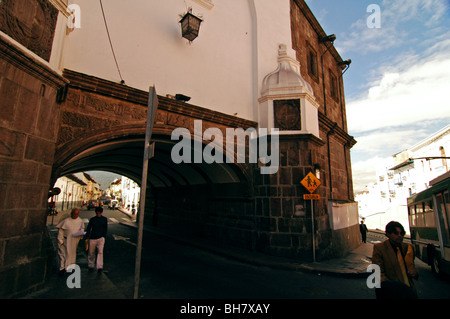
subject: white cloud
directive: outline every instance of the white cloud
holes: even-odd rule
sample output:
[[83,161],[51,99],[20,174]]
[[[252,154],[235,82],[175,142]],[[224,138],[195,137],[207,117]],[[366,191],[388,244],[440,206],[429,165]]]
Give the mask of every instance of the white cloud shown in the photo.
[[[445,53],[441,54],[436,53],[427,57],[411,57],[405,60],[418,61],[406,67],[400,64],[394,67],[385,66],[387,70],[377,83],[372,83],[364,98],[348,103],[347,108],[348,125],[350,134],[354,135],[358,143],[352,148],[352,167],[354,188],[355,192],[363,190],[364,186],[376,180],[375,167],[383,160],[383,156],[389,157],[410,147],[430,134],[438,130],[437,123],[450,123],[450,98],[448,82],[450,84],[450,57]],[[436,43],[435,48],[443,48],[447,53],[448,47],[440,43]]]
[[448,93],[450,80],[450,56],[433,56],[427,60],[411,66],[406,70],[394,73],[386,71],[377,84],[373,85],[368,91],[367,96],[355,101],[348,102],[347,109],[349,131],[353,134],[389,127],[414,124],[421,121],[442,119],[450,116],[450,97]]
[[390,161],[390,157],[385,158],[376,156],[368,160],[360,161],[352,161],[352,167],[353,187],[355,193],[364,190],[365,186],[376,181],[376,168],[382,163]]
[[392,155],[410,147],[450,122],[450,54],[450,33],[448,27],[448,15],[450,8],[448,0],[383,0],[378,3],[381,9],[381,28],[369,28],[367,22],[370,12],[356,14],[357,20],[343,33],[338,33],[338,41],[334,44],[341,55],[353,57],[354,62],[353,71],[349,73],[354,79],[351,87],[347,87],[347,96],[359,96],[355,99],[347,100],[347,121],[349,132],[358,142],[351,150],[354,191],[363,190],[365,185],[376,182],[376,168],[381,163],[392,159]]
[[374,53],[393,48],[398,48],[413,41],[420,44],[419,35],[409,32],[410,30],[404,25],[407,23],[418,26],[424,26],[428,29],[422,28],[421,32],[425,31],[428,32],[433,28],[439,28],[439,24],[445,17],[447,10],[447,6],[444,0],[386,0],[382,2],[380,16],[381,24],[381,28],[370,28],[367,24],[367,19],[371,20],[373,13],[369,12],[362,18],[358,20],[351,25],[349,33],[344,33],[338,42],[337,47],[340,53],[357,52],[362,55],[370,53]]
[[369,156],[374,156],[385,153],[392,155],[405,149],[415,144],[428,136],[428,132],[422,129],[406,128],[408,129],[398,129],[392,128],[387,130],[383,130],[360,136],[357,139],[357,144],[352,148],[352,152],[359,154],[364,153],[366,157]]
[[356,52],[363,55],[369,53],[374,53],[401,45],[403,43],[398,39],[405,39],[407,35],[403,32],[397,31],[392,27],[372,28],[368,28],[366,21],[361,19],[352,25],[353,31],[348,34],[344,34],[342,38],[340,38],[336,46],[338,50],[341,54],[351,52]]
[[357,144],[353,147],[351,152],[352,160],[352,167],[354,188],[355,192],[363,190],[366,185],[376,181],[376,168],[392,162],[393,155],[404,150],[409,148],[428,136],[429,132],[424,128],[417,129],[411,128],[400,128],[394,128],[373,132],[357,137]]
[[398,152],[405,150],[439,129],[438,125],[445,125],[450,123],[450,96],[449,92],[450,74],[450,32],[438,38],[433,42],[429,39],[428,49],[420,54],[415,54],[410,51],[396,57],[390,64],[384,63],[370,75],[374,78],[379,73],[378,79],[368,83],[368,87],[364,96],[356,100],[347,102],[347,115],[349,131],[354,136],[358,143],[352,148],[352,167],[354,188],[355,192],[363,190],[365,186],[376,181],[376,166]]
[[446,12],[447,7],[445,1],[441,0],[383,0],[383,7],[385,8],[384,13],[390,22],[396,21],[399,22],[413,20],[419,21],[423,23],[427,26],[432,26],[440,22]]

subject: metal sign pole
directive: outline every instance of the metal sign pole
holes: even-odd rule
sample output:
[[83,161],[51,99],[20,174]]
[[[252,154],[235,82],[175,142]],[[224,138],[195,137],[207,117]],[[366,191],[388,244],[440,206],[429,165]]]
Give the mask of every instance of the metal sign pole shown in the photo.
[[311,198],[311,210],[312,228],[312,244],[313,262],[317,261],[315,259],[315,239],[314,216],[314,212],[313,201]]
[[313,200],[316,199],[320,199],[320,196],[317,194],[313,194],[313,193],[321,184],[320,180],[313,174],[310,171],[303,179],[300,183],[311,193],[307,195],[304,195],[304,199],[311,199],[311,217],[312,229],[311,227],[312,233],[312,246],[313,262],[315,262],[315,240],[314,219],[314,209]]
[[149,159],[154,155],[154,143],[150,144],[154,121],[158,104],[158,99],[156,93],[155,86],[150,87],[149,94],[147,114],[147,119],[145,140],[143,162],[141,189],[138,216],[138,234],[135,265],[135,276],[134,299],[138,298],[140,276],[141,256],[142,249],[143,229],[144,222],[145,202],[147,186],[148,164]]

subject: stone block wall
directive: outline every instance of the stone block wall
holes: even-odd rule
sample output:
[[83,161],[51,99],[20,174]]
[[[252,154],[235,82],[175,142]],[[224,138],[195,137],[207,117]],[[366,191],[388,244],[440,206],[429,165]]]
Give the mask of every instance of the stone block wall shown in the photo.
[[[255,210],[257,229],[257,238],[256,243],[257,249],[266,253],[286,257],[293,257],[303,260],[309,260],[312,256],[312,233],[311,202],[303,200],[303,194],[310,193],[299,182],[312,170],[317,158],[317,151],[322,143],[310,135],[296,135],[287,137],[280,137],[280,167],[277,173],[272,175],[261,175],[256,168],[254,175]],[[323,207],[325,200],[323,195],[325,189],[322,184],[314,193],[322,194],[322,201],[314,201],[314,225],[315,233],[329,230],[328,224],[319,228],[322,218],[327,219],[326,211]]]
[[[291,0],[291,21],[293,49],[297,52],[297,59],[300,63],[300,70],[302,77],[312,86],[316,100],[320,106],[318,111],[328,117],[332,122],[336,122],[343,131],[347,129],[346,121],[344,92],[342,72],[344,68],[337,63],[343,60],[331,42],[320,42],[320,38],[324,37],[333,33],[333,29],[324,31],[306,4],[303,0]],[[331,85],[331,79],[332,75],[336,81],[336,90],[332,90]]]
[[157,201],[152,203],[146,212],[145,223],[183,235],[200,238],[222,244],[226,244],[248,249],[253,249],[253,233],[255,229],[253,205],[253,201],[248,195],[249,190],[247,184],[231,183],[229,184],[214,184],[190,186],[177,186],[152,190],[152,199]]
[[2,0],[0,3],[0,30],[48,62],[51,55],[51,51],[54,35],[54,31],[56,24],[58,10],[47,0]]
[[57,136],[59,114],[58,93],[66,84],[62,77],[51,70],[47,64],[29,52],[23,50],[7,37],[1,36],[0,41],[0,210],[0,298],[7,298],[20,295],[42,284],[49,269],[49,257],[46,227],[47,198]]

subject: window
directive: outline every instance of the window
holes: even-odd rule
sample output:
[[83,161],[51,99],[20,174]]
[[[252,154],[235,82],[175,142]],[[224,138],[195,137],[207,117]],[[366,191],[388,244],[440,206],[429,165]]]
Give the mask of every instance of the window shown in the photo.
[[436,227],[435,216],[434,212],[432,209],[432,202],[430,201],[424,203],[424,212],[425,226],[428,227]]
[[419,227],[423,227],[425,226],[424,224],[423,207],[423,203],[421,203],[416,205],[416,218],[415,225]]
[[336,76],[333,74],[331,70],[329,70],[330,86],[330,91],[331,97],[337,101],[338,99],[338,85]]
[[308,53],[308,72],[317,82],[318,78],[318,72],[317,55],[315,51],[311,48],[309,48]]
[[445,150],[443,146],[440,146],[439,149],[441,154],[442,160],[442,164],[445,169],[445,171],[448,171],[447,159],[445,158],[446,156]]
[[416,221],[415,210],[415,206],[410,206],[409,208],[408,206],[409,214],[409,218],[410,226],[416,226]]

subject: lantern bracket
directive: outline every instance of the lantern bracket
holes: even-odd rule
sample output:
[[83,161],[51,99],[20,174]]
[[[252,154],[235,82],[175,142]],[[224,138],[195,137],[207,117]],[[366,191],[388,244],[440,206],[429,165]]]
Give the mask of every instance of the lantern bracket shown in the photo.
[[196,38],[197,38],[199,33],[200,25],[203,20],[192,13],[192,8],[189,8],[187,12],[184,15],[179,22],[181,25],[182,36],[191,42]]

